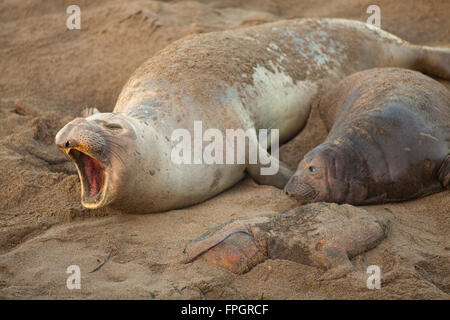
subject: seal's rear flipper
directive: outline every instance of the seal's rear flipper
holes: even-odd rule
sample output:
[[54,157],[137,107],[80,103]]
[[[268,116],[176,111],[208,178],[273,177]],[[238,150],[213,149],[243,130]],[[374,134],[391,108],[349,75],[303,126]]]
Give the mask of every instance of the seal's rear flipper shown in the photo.
[[412,67],[413,69],[418,70],[427,74],[431,76],[435,76],[443,79],[450,80],[450,48],[431,47],[425,46],[420,46],[412,45],[413,49],[415,53],[415,61]]
[[438,173],[438,178],[444,188],[450,189],[450,155],[447,155],[440,167]]
[[236,274],[242,274],[250,271],[253,267],[267,259],[267,256],[258,247],[255,242],[253,236],[243,233],[238,232],[231,235],[224,241],[207,251],[203,256],[204,259],[209,262],[223,267]]
[[250,221],[237,221],[222,225],[212,229],[190,243],[184,250],[185,256],[180,263],[188,263],[192,262],[201,256],[207,261],[213,264],[219,265],[238,275],[244,273],[268,258],[262,249],[255,241],[253,232],[257,232],[257,229],[252,228],[251,225],[257,222],[263,222],[267,218],[257,218]]
[[89,108],[85,108],[82,112],[82,117],[85,118],[86,118],[97,113],[101,113],[100,112],[97,108],[93,108],[87,107]]

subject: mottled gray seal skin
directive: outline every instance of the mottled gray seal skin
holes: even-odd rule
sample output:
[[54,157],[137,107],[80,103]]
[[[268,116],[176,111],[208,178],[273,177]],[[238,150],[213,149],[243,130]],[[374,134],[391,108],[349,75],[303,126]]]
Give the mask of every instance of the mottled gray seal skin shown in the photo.
[[321,276],[322,280],[338,278],[344,276],[354,268],[350,259],[367,251],[374,248],[388,235],[390,223],[387,217],[380,215],[375,216],[363,209],[349,205],[341,205],[326,203],[315,203],[296,208],[286,212],[265,217],[259,217],[249,220],[239,220],[226,224],[191,242],[185,249],[183,263],[188,263],[200,258],[217,265],[225,268],[234,273],[241,274],[247,272],[260,263],[268,259],[284,259],[324,269],[325,273]]
[[303,202],[324,202],[346,203],[358,205],[410,200],[449,188],[450,170],[450,92],[438,82],[418,72],[397,68],[379,68],[356,73],[346,78],[320,100],[318,107],[321,115],[330,131],[325,141],[305,155],[296,172],[284,189],[288,194]]
[[[300,19],[271,23],[247,28],[189,36],[171,44],[140,66],[125,85],[112,113],[95,113],[83,119],[79,118],[66,125],[55,137],[55,143],[76,163],[82,183],[82,203],[85,207],[93,209],[111,205],[128,212],[157,212],[189,206],[208,199],[234,185],[244,177],[246,171],[259,183],[283,187],[293,173],[281,164],[279,174],[269,176],[260,174],[260,165],[238,164],[177,164],[171,161],[171,152],[176,144],[170,138],[175,129],[186,129],[194,136],[194,121],[202,121],[203,131],[214,129],[224,132],[228,129],[241,130],[279,129],[280,144],[295,135],[303,126],[309,114],[311,103],[347,75],[378,66],[398,66],[417,69],[450,79],[450,50],[412,45],[382,30],[361,22],[339,19]],[[254,144],[258,144],[256,134],[249,137]]]

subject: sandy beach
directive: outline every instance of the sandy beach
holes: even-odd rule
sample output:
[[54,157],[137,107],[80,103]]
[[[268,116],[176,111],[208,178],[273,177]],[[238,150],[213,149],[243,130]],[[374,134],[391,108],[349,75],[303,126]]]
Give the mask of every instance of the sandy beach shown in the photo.
[[[336,17],[366,21],[369,15],[366,11],[372,0],[281,0],[222,0],[168,1],[118,0],[76,1],[81,10],[81,30],[68,30],[66,8],[74,2],[62,0],[4,0],[0,5],[0,158],[0,299],[450,299],[450,190],[412,201],[363,207],[368,211],[388,217],[392,227],[386,239],[374,249],[352,259],[354,270],[344,278],[320,282],[321,269],[289,261],[269,259],[242,275],[237,275],[200,259],[190,264],[175,263],[187,243],[211,228],[234,219],[243,219],[286,211],[299,205],[281,190],[257,184],[248,177],[229,190],[203,203],[187,208],[152,214],[130,214],[108,208],[88,210],[80,204],[80,182],[74,165],[66,160],[54,143],[55,133],[87,107],[95,107],[104,112],[112,111],[122,87],[136,68],[147,59],[172,42],[187,35],[239,28],[285,19],[308,17]],[[381,9],[381,28],[415,44],[450,47],[450,2],[445,0],[383,0],[376,3]],[[280,148],[280,157],[294,168],[304,154],[324,140],[328,132],[317,113],[312,112],[303,131]],[[366,267],[375,264],[382,268],[381,290],[369,290],[366,286]],[[68,290],[66,270],[72,264],[81,268],[81,290]],[[89,273],[109,256],[109,260],[98,271]],[[438,80],[450,89],[450,81]]]

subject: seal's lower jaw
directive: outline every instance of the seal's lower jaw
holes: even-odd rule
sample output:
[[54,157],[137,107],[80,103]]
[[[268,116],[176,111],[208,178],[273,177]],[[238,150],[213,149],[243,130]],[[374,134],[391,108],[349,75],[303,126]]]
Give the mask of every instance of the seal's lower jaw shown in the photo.
[[76,149],[71,149],[68,153],[69,157],[73,160],[77,168],[82,186],[81,191],[81,201],[83,206],[89,209],[94,209],[106,206],[111,201],[108,201],[107,193],[109,177],[105,165],[93,157]]

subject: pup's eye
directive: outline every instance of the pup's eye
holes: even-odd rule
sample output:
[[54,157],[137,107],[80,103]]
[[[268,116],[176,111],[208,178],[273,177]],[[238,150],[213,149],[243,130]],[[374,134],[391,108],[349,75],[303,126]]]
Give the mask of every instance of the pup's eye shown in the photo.
[[119,130],[122,129],[122,126],[118,124],[114,123],[108,123],[104,124],[105,127],[109,129],[115,130]]
[[311,173],[316,171],[318,169],[314,166],[310,166],[308,169],[310,173],[311,171]]

